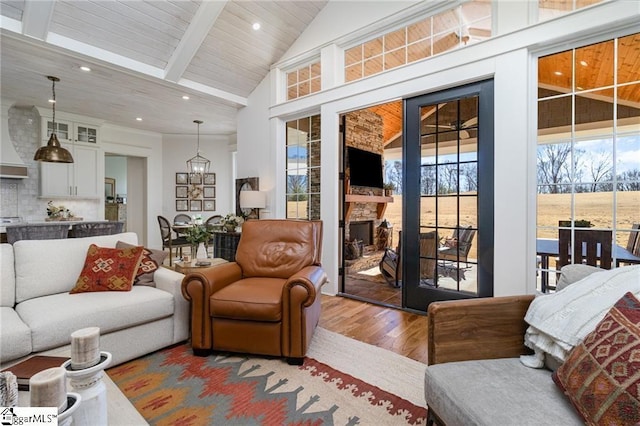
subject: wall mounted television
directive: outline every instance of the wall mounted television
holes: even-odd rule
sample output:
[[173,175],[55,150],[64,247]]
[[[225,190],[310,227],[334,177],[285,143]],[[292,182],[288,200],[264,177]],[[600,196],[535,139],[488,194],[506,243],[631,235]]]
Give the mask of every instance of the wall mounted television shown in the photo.
[[352,147],[347,147],[348,166],[350,173],[350,185],[378,188],[383,188],[383,165],[382,155]]

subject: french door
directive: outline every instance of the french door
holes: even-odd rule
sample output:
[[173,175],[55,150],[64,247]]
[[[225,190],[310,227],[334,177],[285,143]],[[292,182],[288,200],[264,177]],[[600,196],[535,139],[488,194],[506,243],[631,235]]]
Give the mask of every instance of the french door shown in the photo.
[[493,236],[494,232],[493,137],[493,81],[489,80],[407,99],[404,106],[404,202],[402,244],[404,248],[403,277],[403,307],[424,312],[430,302],[441,300],[493,296]]

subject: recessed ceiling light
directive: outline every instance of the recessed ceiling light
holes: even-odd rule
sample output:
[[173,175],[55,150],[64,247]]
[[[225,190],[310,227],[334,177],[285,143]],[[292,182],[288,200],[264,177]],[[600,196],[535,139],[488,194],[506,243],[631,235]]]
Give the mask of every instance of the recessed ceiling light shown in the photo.
[[141,117],[137,117],[136,120],[138,121],[142,121],[142,118]]
[[254,22],[252,26],[253,30],[257,30],[256,31],[260,29],[261,28],[261,24],[258,22]]
[[582,60],[578,63],[580,63],[580,65],[585,66],[589,65],[588,64],[586,61]]
[[87,72],[92,71],[90,70],[92,69],[87,66],[80,66],[80,70]]
[[190,98],[189,96],[185,95],[183,95],[182,98],[184,100],[189,100]]
[[554,74],[558,76],[560,76],[564,74],[560,71],[555,71]]

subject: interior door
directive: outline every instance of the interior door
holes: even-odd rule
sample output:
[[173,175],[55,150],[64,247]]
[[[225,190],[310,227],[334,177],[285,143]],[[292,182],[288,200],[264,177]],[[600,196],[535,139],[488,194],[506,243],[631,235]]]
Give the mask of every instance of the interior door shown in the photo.
[[493,296],[493,98],[493,81],[489,80],[405,100],[404,129],[404,179],[405,199],[403,243],[404,250],[403,275],[403,305],[413,310],[426,311],[429,303],[440,300]]

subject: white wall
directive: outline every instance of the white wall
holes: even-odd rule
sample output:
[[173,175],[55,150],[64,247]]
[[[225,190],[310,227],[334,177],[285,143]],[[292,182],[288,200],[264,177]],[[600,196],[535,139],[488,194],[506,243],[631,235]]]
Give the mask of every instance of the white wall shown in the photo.
[[319,46],[329,41],[337,39],[354,31],[370,27],[373,23],[382,20],[411,6],[422,2],[422,0],[395,0],[391,1],[387,0],[361,1],[330,0],[283,56],[280,61],[289,59]]
[[[535,214],[535,168],[536,76],[532,51],[544,48],[563,50],[579,37],[585,39],[595,34],[606,38],[606,32],[637,23],[640,16],[640,2],[619,1],[601,4],[568,16],[514,32],[514,25],[501,25],[508,34],[355,82],[293,101],[271,106],[271,91],[276,82],[276,70],[249,96],[249,104],[238,116],[238,164],[255,164],[254,152],[264,153],[265,131],[269,131],[272,148],[267,149],[276,167],[262,169],[260,178],[278,182],[271,194],[272,208],[276,217],[284,217],[284,203],[284,168],[279,159],[284,159],[284,121],[322,108],[322,218],[325,223],[323,263],[331,281],[323,290],[332,294],[338,291],[338,180],[338,117],[340,113],[396,99],[409,97],[492,77],[495,85],[495,263],[494,295],[532,293],[535,289]],[[295,63],[294,54],[325,45],[343,29],[336,22],[344,23],[344,32],[352,31],[346,13],[355,22],[366,27],[362,20],[370,19],[373,26],[376,7],[368,2],[330,2],[284,58]],[[511,5],[496,14],[501,21],[522,10]],[[269,127],[262,121],[267,113],[270,118]]]
[[[141,194],[137,195],[138,200],[132,202],[132,194],[127,194],[127,215],[128,229],[132,230],[136,229],[140,243],[155,249],[162,249],[162,244],[156,216],[161,212],[162,198],[163,156],[162,136],[158,133],[141,131],[133,129],[105,124],[100,128],[102,152],[109,153],[130,157],[137,157],[146,161],[146,167],[144,181],[141,185]],[[141,179],[136,176],[135,170],[127,170],[128,179]],[[104,168],[99,179],[104,180]],[[104,205],[102,205],[102,217],[104,217]],[[137,211],[138,204],[143,212]],[[138,167],[142,167],[143,162],[138,163]],[[136,218],[141,216],[143,217],[142,221]],[[141,225],[142,231],[138,230]]]
[[119,156],[105,156],[105,177],[114,178],[116,182],[115,192],[116,196],[121,194],[126,196],[127,192],[127,157]]
[[248,102],[252,105],[251,109],[246,107],[238,111],[238,122],[237,139],[246,142],[237,145],[237,178],[259,177],[259,190],[267,192],[267,208],[260,210],[260,218],[276,217],[273,210],[274,203],[273,194],[276,186],[274,170],[277,170],[275,149],[277,145],[271,131],[269,116],[269,79],[267,76],[249,96]]
[[164,135],[162,142],[164,159],[163,166],[163,173],[161,178],[162,188],[159,192],[163,200],[161,208],[154,215],[154,221],[157,227],[156,215],[161,214],[171,222],[177,213],[185,213],[191,215],[199,213],[205,219],[216,214],[224,215],[234,212],[232,209],[235,183],[232,177],[232,153],[235,148],[235,136],[217,135],[206,135],[200,134],[200,154],[211,161],[210,172],[216,173],[216,211],[186,212],[177,212],[175,204],[175,174],[179,172],[187,172],[186,161],[196,155],[197,135]]

